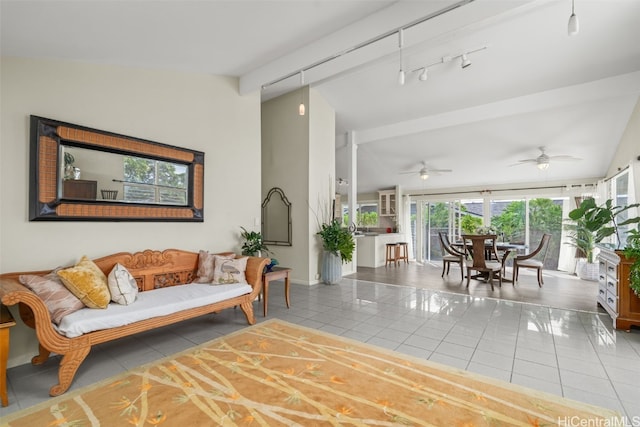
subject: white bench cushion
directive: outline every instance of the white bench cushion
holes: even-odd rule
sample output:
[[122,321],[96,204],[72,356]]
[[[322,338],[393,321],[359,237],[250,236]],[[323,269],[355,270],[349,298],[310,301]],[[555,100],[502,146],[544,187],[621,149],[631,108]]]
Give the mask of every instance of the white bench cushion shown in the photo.
[[247,284],[233,284],[217,285],[192,283],[185,285],[180,285],[140,292],[135,302],[129,305],[110,303],[106,309],[97,309],[85,308],[65,316],[56,329],[62,334],[70,338],[76,337],[89,332],[117,327],[143,320],[210,304],[250,293],[253,288]]

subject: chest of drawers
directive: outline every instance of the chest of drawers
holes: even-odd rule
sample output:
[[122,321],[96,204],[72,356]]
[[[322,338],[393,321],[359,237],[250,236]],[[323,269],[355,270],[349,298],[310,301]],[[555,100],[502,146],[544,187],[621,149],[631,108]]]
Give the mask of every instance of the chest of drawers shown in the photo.
[[633,292],[629,286],[629,279],[630,267],[635,260],[628,259],[619,251],[614,251],[601,249],[598,258],[599,271],[598,278],[599,286],[597,303],[603,307],[611,317],[613,321],[614,328],[629,331],[632,326],[640,327],[640,299]]

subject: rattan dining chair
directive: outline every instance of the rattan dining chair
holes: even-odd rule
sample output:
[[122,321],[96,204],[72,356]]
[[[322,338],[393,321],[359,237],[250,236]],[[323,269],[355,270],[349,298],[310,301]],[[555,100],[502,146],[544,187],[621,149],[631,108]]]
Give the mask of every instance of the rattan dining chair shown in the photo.
[[[528,268],[537,270],[538,284],[540,288],[544,284],[543,279],[542,272],[547,254],[549,245],[549,241],[551,237],[551,234],[544,234],[537,248],[532,252],[526,255],[519,255],[514,258],[513,263],[513,272],[512,279],[514,286],[518,278],[520,268]],[[532,259],[536,256],[542,252],[540,259]]]
[[441,277],[444,277],[445,271],[448,276],[451,263],[455,263],[460,265],[461,275],[461,280],[465,279],[464,278],[464,271],[465,253],[459,251],[450,244],[447,233],[443,232],[438,233],[441,245],[443,266]]

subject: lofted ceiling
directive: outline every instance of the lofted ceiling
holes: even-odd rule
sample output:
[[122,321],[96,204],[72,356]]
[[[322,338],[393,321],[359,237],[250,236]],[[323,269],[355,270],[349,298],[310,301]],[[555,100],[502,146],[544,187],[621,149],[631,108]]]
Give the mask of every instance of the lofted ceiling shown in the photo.
[[[305,68],[305,81],[336,110],[336,177],[350,178],[347,157],[347,131],[357,145],[357,192],[368,192],[400,185],[407,191],[418,193],[447,188],[540,185],[555,182],[569,183],[604,177],[640,92],[640,0],[575,0],[575,9],[580,21],[580,33],[567,36],[567,22],[572,9],[570,0],[281,1],[273,0],[217,1],[146,1],[0,0],[0,48],[3,56],[58,59],[239,76],[241,95],[260,90],[265,100],[300,87],[298,71]],[[533,164],[518,164],[520,160],[538,157],[542,145],[549,156],[568,155],[582,160],[553,162],[543,172]],[[403,69],[407,71],[405,85],[398,85],[399,55],[397,29],[431,15],[435,16],[404,30]],[[423,161],[429,169],[452,169],[452,173],[433,174],[426,180],[401,172],[421,170]],[[475,49],[483,49],[468,56],[473,65],[462,69],[459,58],[447,59]],[[419,81],[420,68],[432,63],[426,81]],[[373,39],[365,48],[351,49]],[[334,58],[321,65],[309,67],[328,58]]]

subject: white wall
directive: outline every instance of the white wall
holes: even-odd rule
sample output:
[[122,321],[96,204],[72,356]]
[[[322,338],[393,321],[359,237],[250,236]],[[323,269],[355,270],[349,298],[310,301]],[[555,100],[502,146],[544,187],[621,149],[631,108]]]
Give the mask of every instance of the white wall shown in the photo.
[[[335,112],[317,92],[306,87],[267,101],[262,105],[262,198],[273,187],[280,187],[292,205],[292,246],[268,246],[281,265],[293,268],[291,276],[293,282],[310,285],[319,282],[319,262],[322,249],[319,238],[316,234],[318,230],[317,214],[320,220],[330,217],[331,200],[333,196],[335,177]],[[305,100],[306,116],[299,116],[298,108],[301,99]],[[320,212],[326,209],[326,213]]]
[[267,245],[280,264],[292,268],[291,280],[296,283],[308,284],[310,275],[308,258],[309,236],[308,206],[307,202],[309,177],[308,170],[309,148],[308,140],[309,128],[309,107],[305,116],[300,116],[297,112],[303,90],[304,96],[308,100],[308,86],[298,90],[267,101],[262,104],[262,198],[264,199],[272,186],[281,188],[291,204],[292,228],[292,246],[283,246]]
[[[116,252],[174,248],[219,251],[240,249],[239,226],[252,226],[260,214],[261,147],[260,142],[260,93],[239,97],[237,78],[56,61],[31,60],[3,57],[1,63],[0,87],[1,91],[0,176],[0,272],[46,269],[74,263],[83,255],[95,258]],[[29,142],[29,115],[35,115],[205,152],[204,223],[132,222],[28,222]],[[38,352],[35,335],[19,321],[11,332],[10,366],[26,363]]]
[[619,144],[606,176],[609,178],[616,174],[619,170],[624,168],[629,165],[633,170],[635,197],[635,202],[640,202],[640,162],[638,159],[640,155],[640,97],[633,111]]
[[312,238],[310,244],[309,267],[311,272],[315,273],[314,278],[319,279],[320,267],[322,252],[322,244],[320,238],[314,234],[320,229],[316,216],[323,222],[329,222],[332,217],[333,202],[335,194],[335,110],[316,91],[310,90],[310,98],[309,152],[309,186],[308,190],[309,204],[315,213],[309,211],[310,231]]

